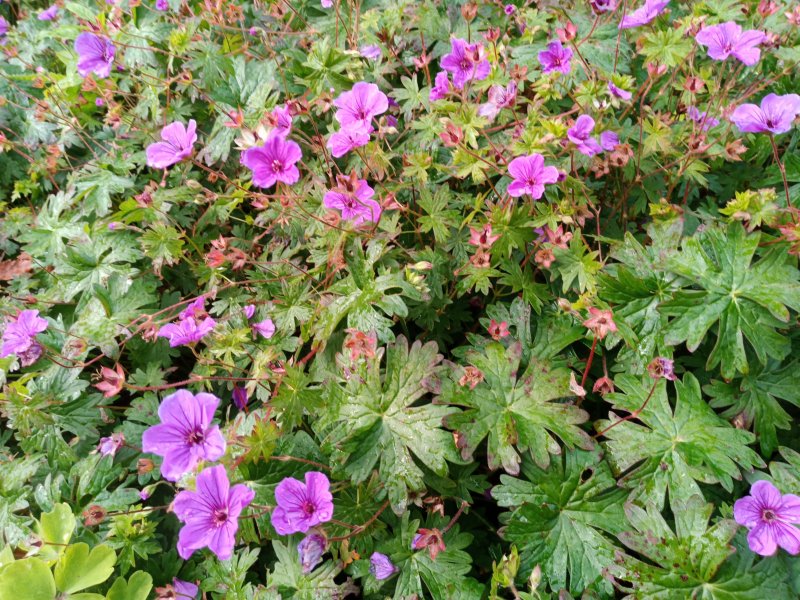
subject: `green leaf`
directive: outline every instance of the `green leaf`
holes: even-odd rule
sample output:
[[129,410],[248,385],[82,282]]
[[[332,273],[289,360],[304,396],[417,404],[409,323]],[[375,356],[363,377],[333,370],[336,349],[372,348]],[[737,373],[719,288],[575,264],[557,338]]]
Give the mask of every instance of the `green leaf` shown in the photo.
[[99,545],[90,550],[88,545],[81,542],[68,547],[66,551],[61,557],[55,568],[55,581],[60,592],[69,593],[82,590],[106,581],[112,573],[116,558],[114,551],[106,545]]
[[56,589],[52,574],[47,566],[37,558],[27,558],[7,564],[0,571],[0,597],[4,600],[53,600],[56,596]]
[[498,343],[488,344],[481,352],[469,351],[465,361],[482,372],[484,379],[473,389],[457,383],[463,372],[459,369],[443,384],[442,400],[458,406],[466,406],[468,410],[449,416],[447,426],[458,430],[460,446],[464,460],[470,458],[479,444],[488,436],[488,464],[490,469],[501,467],[511,474],[519,474],[520,452],[528,451],[539,466],[546,469],[551,455],[562,452],[556,437],[569,447],[591,448],[593,443],[590,437],[577,426],[588,419],[587,413],[570,403],[558,403],[552,401],[569,396],[570,370],[533,357],[522,375],[518,376],[522,347],[518,341],[507,348]]
[[[721,484],[729,493],[733,488],[733,479],[740,479],[740,468],[749,470],[764,463],[759,456],[746,445],[754,443],[755,437],[752,433],[735,428],[715,414],[702,398],[698,381],[693,375],[686,373],[683,382],[675,381],[676,395],[674,412],[668,400],[666,381],[662,379],[653,384],[653,380],[624,375],[615,378],[615,384],[622,392],[609,394],[604,398],[613,403],[613,408],[631,413],[646,405],[637,417],[639,422],[631,421],[620,422],[605,433],[606,444],[612,464],[619,473],[625,473],[619,483],[633,490],[633,497],[662,509],[667,491],[671,502],[682,501],[701,493],[697,482]],[[621,418],[615,415],[611,421],[600,420],[595,426],[601,431]]]
[[596,275],[602,266],[598,261],[598,251],[589,251],[582,237],[577,235],[572,238],[568,249],[554,248],[553,252],[557,260],[556,267],[562,279],[562,290],[565,294],[573,285],[573,283],[577,278],[578,288],[581,293],[594,290],[596,286]]
[[44,560],[56,560],[63,552],[71,537],[76,525],[76,520],[69,505],[65,503],[60,503],[55,505],[52,511],[42,514],[39,521],[38,532],[43,544],[38,555]]
[[106,595],[106,600],[147,600],[150,591],[152,587],[152,577],[147,573],[140,571],[133,573],[127,582],[121,577],[116,579]]
[[140,236],[139,240],[144,252],[145,256],[151,260],[156,274],[160,274],[163,265],[174,265],[183,255],[183,234],[171,226],[166,225],[160,222],[156,222]]
[[415,458],[440,476],[447,473],[447,460],[458,462],[452,435],[441,427],[442,419],[453,412],[452,408],[427,403],[419,406],[413,405],[435,387],[441,358],[433,341],[423,345],[418,340],[409,348],[407,340],[401,336],[394,345],[387,347],[385,373],[381,376],[379,355],[370,365],[365,377],[351,377],[345,388],[339,388],[338,405],[334,411],[333,424],[324,445],[336,452],[335,456],[355,483],[365,481],[377,464],[395,513],[402,514],[406,507],[409,492],[425,489],[422,470],[415,464]]
[[749,370],[744,343],[745,339],[750,343],[760,363],[765,364],[769,356],[781,360],[789,350],[788,341],[774,328],[786,326],[790,318],[789,307],[800,311],[800,273],[787,263],[785,251],[779,248],[771,250],[757,263],[751,264],[760,240],[760,234],[747,235],[742,224],[732,223],[725,229],[714,227],[684,241],[681,253],[669,259],[668,269],[698,286],[701,290],[685,290],[676,294],[674,299],[661,305],[663,313],[676,317],[669,324],[665,342],[674,345],[685,342],[690,351],[695,351],[704,340],[709,329],[716,324],[717,342],[709,354],[706,366],[710,370],[718,365],[724,378],[732,378],[737,372],[746,374]]
[[[520,549],[523,573],[529,572],[536,565],[540,565],[545,579],[553,590],[566,588],[578,593],[601,582],[603,572],[614,560],[619,549],[606,534],[616,535],[623,531],[625,522],[622,506],[627,493],[618,487],[609,466],[603,459],[600,449],[589,452],[575,450],[566,452],[564,457],[554,460],[548,469],[544,470],[528,461],[523,462],[522,473],[526,479],[517,479],[501,474],[501,484],[491,491],[499,506],[516,507],[514,511],[500,516],[505,525],[504,538]],[[607,581],[599,586],[609,595],[613,590]]]

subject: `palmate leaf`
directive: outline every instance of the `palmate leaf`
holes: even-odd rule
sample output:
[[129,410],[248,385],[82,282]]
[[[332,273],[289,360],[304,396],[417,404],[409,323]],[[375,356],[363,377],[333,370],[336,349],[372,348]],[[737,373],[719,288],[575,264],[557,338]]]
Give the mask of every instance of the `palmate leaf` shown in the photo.
[[761,234],[747,234],[739,222],[730,224],[726,230],[715,226],[683,242],[682,252],[668,260],[668,269],[692,282],[701,289],[677,292],[673,300],[662,304],[660,308],[665,314],[677,317],[669,323],[665,343],[674,345],[685,342],[691,352],[697,349],[711,327],[716,325],[717,342],[708,356],[707,369],[719,367],[724,378],[732,378],[737,372],[745,373],[749,371],[744,340],[750,343],[759,361],[765,365],[768,356],[781,360],[789,352],[789,341],[775,329],[789,324],[790,315],[788,308],[800,311],[800,273],[787,263],[785,250],[774,248],[755,264],[751,265]]
[[722,417],[732,418],[743,413],[746,424],[752,423],[753,428],[758,437],[762,453],[768,457],[778,446],[777,429],[788,430],[792,423],[792,418],[781,405],[779,399],[800,407],[800,368],[796,360],[781,368],[779,363],[771,360],[766,367],[758,367],[739,380],[728,382],[714,380],[703,390],[712,398],[711,407],[726,407]]
[[[752,433],[735,428],[717,415],[702,398],[698,381],[692,374],[686,374],[683,381],[675,381],[676,395],[674,412],[668,400],[666,380],[657,381],[649,401],[638,417],[639,422],[627,421],[614,426],[605,435],[612,465],[620,472],[627,472],[619,483],[633,490],[633,497],[663,509],[665,494],[669,491],[671,503],[701,494],[697,482],[721,484],[729,493],[733,488],[733,479],[740,479],[740,468],[749,470],[764,463],[759,456],[747,446],[756,440]],[[609,394],[605,397],[614,404],[614,409],[630,413],[640,408],[648,397],[653,386],[652,380],[623,375],[615,378],[615,384],[622,392]],[[621,417],[614,415],[613,421],[601,421],[595,426],[602,431]]]
[[620,555],[619,559],[608,571],[617,578],[632,583],[631,593],[626,598],[676,600],[691,598],[714,600],[780,600],[794,597],[785,580],[785,573],[779,562],[769,558],[756,561],[754,554],[742,546],[740,535],[735,548],[731,543],[739,526],[733,521],[724,518],[709,528],[708,521],[714,505],[706,505],[700,496],[693,496],[685,501],[677,502],[674,507],[675,527],[674,533],[659,513],[651,508],[647,510],[632,504],[626,505],[626,515],[634,530],[621,533],[619,539],[628,547],[649,561],[643,561],[628,555]]
[[627,492],[618,487],[609,467],[598,448],[591,452],[579,451],[567,451],[562,459],[556,459],[546,471],[525,460],[522,471],[526,479],[517,479],[503,475],[499,486],[493,487],[492,494],[500,506],[515,507],[513,512],[505,513],[500,519],[505,523],[504,538],[519,547],[522,561],[521,574],[527,575],[537,563],[541,566],[544,579],[553,590],[567,589],[580,593],[594,584],[610,594],[612,590],[610,584],[602,579],[602,573],[614,560],[619,549],[607,534],[615,535],[623,531],[625,523],[622,507]]
[[561,450],[556,437],[569,447],[577,446],[588,450],[593,444],[591,438],[577,426],[588,419],[587,413],[571,404],[552,402],[557,399],[569,396],[570,370],[564,367],[553,366],[547,361],[531,358],[525,371],[518,377],[522,347],[518,341],[507,348],[498,343],[489,343],[481,352],[471,351],[466,354],[466,361],[483,373],[484,379],[473,389],[457,384],[462,371],[458,370],[451,375],[452,379],[443,382],[442,399],[451,404],[468,407],[465,411],[451,415],[446,421],[447,426],[458,431],[460,448],[464,459],[470,458],[479,444],[488,436],[488,465],[492,470],[501,467],[508,473],[519,474],[520,453],[528,451],[539,466],[547,469],[551,454],[560,454]]
[[365,380],[353,376],[345,388],[335,388],[332,398],[337,396],[332,426],[325,441],[328,451],[335,451],[334,458],[340,461],[346,473],[357,483],[365,481],[377,466],[394,511],[399,515],[405,510],[409,491],[424,490],[423,472],[415,463],[414,457],[439,476],[447,473],[447,460],[459,462],[452,435],[440,427],[444,418],[456,409],[429,404],[413,405],[435,386],[441,359],[434,341],[423,345],[418,341],[410,347],[403,336],[387,349],[385,374],[381,377],[379,361],[375,360],[370,366]]

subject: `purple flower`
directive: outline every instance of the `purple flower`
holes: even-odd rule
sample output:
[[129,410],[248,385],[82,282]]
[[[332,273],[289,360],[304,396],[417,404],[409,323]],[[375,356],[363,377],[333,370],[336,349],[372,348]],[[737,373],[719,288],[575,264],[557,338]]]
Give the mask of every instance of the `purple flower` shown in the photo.
[[225,454],[226,444],[218,426],[211,424],[214,413],[220,402],[216,396],[206,393],[193,394],[187,390],[179,390],[165,398],[159,407],[158,412],[161,423],[145,430],[142,439],[142,451],[163,456],[161,471],[165,479],[176,482],[182,475],[196,467],[200,461],[215,461]]
[[593,9],[597,12],[607,12],[612,11],[616,9],[618,4],[618,0],[590,0],[590,3]]
[[558,170],[552,166],[544,166],[544,159],[541,154],[536,153],[515,158],[508,166],[508,172],[515,179],[507,188],[509,195],[517,197],[527,194],[531,195],[534,199],[540,199],[544,192],[544,184],[551,184],[556,182],[558,178]]
[[54,20],[57,16],[58,10],[58,6],[54,4],[45,10],[39,13],[38,20],[45,21],[49,21]]
[[100,439],[98,449],[101,455],[106,456],[114,456],[117,452],[125,443],[125,438],[123,434],[124,433],[116,432],[109,437],[104,437]]
[[81,76],[86,77],[90,72],[94,72],[98,77],[102,78],[109,77],[115,54],[115,47],[109,39],[105,37],[96,35],[88,32],[83,32],[77,37],[74,43],[74,48],[78,55],[77,70]]
[[435,77],[435,82],[429,93],[429,101],[433,102],[445,98],[449,91],[450,87],[449,77],[447,71],[439,71]]
[[516,9],[515,5],[511,4],[508,4],[504,6],[504,10],[505,14],[510,16],[511,15],[515,13]]
[[387,555],[375,551],[370,558],[370,573],[378,580],[385,580],[392,576],[397,570],[396,566],[391,561]]
[[644,25],[656,18],[664,9],[669,4],[669,0],[646,0],[643,6],[629,14],[626,14],[619,25],[619,29],[625,29],[632,28]]
[[321,0],[321,7],[324,8],[331,8],[333,5],[333,0]]
[[477,43],[469,44],[463,38],[451,38],[451,52],[442,57],[440,64],[442,69],[453,74],[453,85],[458,89],[462,89],[467,81],[474,80],[479,81],[487,78],[491,71],[490,63],[486,58],[485,51],[482,45]]
[[750,529],[747,538],[750,549],[759,555],[768,556],[775,554],[779,546],[794,556],[800,553],[800,530],[793,525],[800,522],[800,497],[792,494],[781,495],[780,491],[768,481],[760,480],[752,485],[750,495],[736,501],[734,505],[734,515],[736,522]]
[[32,364],[41,354],[41,348],[35,341],[35,336],[48,328],[48,322],[39,316],[39,310],[22,310],[14,320],[8,323],[2,337],[3,344],[0,353],[0,357],[5,357],[11,354],[15,354],[20,357],[38,346],[38,356],[28,364]]
[[689,119],[700,125],[703,130],[707,130],[719,124],[719,120],[713,117],[707,115],[705,111],[701,112],[697,107],[689,106],[686,113]]
[[205,296],[200,296],[190,303],[184,310],[179,313],[179,318],[183,320],[183,319],[203,317],[207,315],[205,308]]
[[354,183],[348,178],[340,177],[338,186],[325,194],[323,200],[324,206],[330,209],[340,210],[342,219],[352,221],[354,225],[359,225],[365,221],[375,222],[379,220],[382,211],[380,205],[373,199],[374,191],[365,180],[357,179]]
[[587,156],[594,156],[602,151],[602,147],[591,135],[595,125],[594,119],[587,115],[580,115],[576,121],[573,127],[568,129],[567,136],[570,142],[576,145],[578,151]]
[[271,119],[275,124],[272,130],[274,134],[284,139],[288,136],[292,128],[292,116],[290,110],[285,105],[275,106],[270,115]]
[[600,144],[603,150],[608,151],[612,151],[618,146],[620,142],[619,137],[615,132],[611,131],[605,131],[600,134]]
[[742,31],[742,27],[732,21],[713,26],[705,27],[695,36],[696,43],[708,47],[708,54],[711,59],[722,61],[732,55],[748,67],[754,65],[760,60],[760,50],[757,46],[764,41],[766,35],[760,31],[754,30]]
[[251,326],[252,329],[263,337],[267,339],[271,338],[274,334],[276,330],[276,327],[271,319],[268,318],[264,320],[253,324]]
[[158,330],[157,337],[169,338],[170,347],[175,347],[196,342],[212,331],[216,324],[215,320],[207,316],[204,320],[200,321],[194,318],[183,319],[176,323],[170,323],[163,326]]
[[4,39],[9,29],[9,23],[4,17],[0,16],[0,43],[4,43]]
[[334,507],[329,489],[330,483],[326,475],[320,472],[310,471],[305,474],[305,483],[290,477],[284,478],[275,489],[275,497],[277,505],[271,513],[271,523],[279,535],[288,535],[299,532],[305,533],[312,527],[328,521],[332,518]]
[[95,104],[97,107],[101,107],[105,104],[105,100],[103,98],[99,97],[98,96],[95,100]]
[[632,96],[631,92],[624,90],[618,87],[609,81],[608,84],[608,90],[611,95],[618,98],[625,100],[630,100]]
[[172,586],[173,590],[176,596],[176,600],[196,599],[199,590],[198,586],[192,583],[174,578],[173,577]]
[[244,410],[248,403],[249,397],[247,391],[245,387],[236,385],[233,389],[232,394],[232,398],[235,406],[240,410]]
[[317,534],[309,534],[298,544],[297,549],[302,567],[303,573],[309,573],[321,562],[327,543],[324,536]]
[[157,0],[155,6],[157,10],[161,11],[165,11],[169,10],[169,7],[168,0]]
[[370,137],[369,132],[358,127],[352,128],[349,127],[332,134],[326,145],[330,149],[333,156],[337,158],[343,156],[356,148],[361,147],[369,143]]
[[502,108],[508,108],[513,107],[516,101],[517,91],[517,82],[512,80],[507,87],[496,85],[491,86],[488,93],[488,103],[483,104],[479,109],[479,115],[492,119],[499,113]]
[[300,176],[298,168],[294,165],[302,158],[302,153],[298,144],[292,141],[283,139],[279,136],[273,134],[266,141],[263,147],[250,148],[242,153],[241,162],[253,172],[252,180],[254,185],[264,188],[269,188],[279,181],[288,185],[292,185],[298,181]]
[[192,155],[193,144],[197,141],[196,122],[192,118],[186,127],[180,122],[174,122],[162,128],[160,135],[163,141],[150,144],[146,147],[147,165],[154,168],[163,169],[180,162]]
[[360,54],[361,56],[370,60],[377,60],[381,58],[382,54],[380,46],[376,45],[363,45],[360,49]]
[[243,312],[248,320],[252,318],[254,316],[256,308],[255,305],[250,304],[243,307]]
[[800,112],[800,97],[796,94],[789,94],[781,96],[771,93],[763,98],[760,107],[753,104],[744,104],[736,108],[729,119],[743,132],[770,132],[774,134],[779,134],[787,132],[792,128],[793,121]]
[[539,52],[538,59],[543,68],[543,73],[546,74],[554,71],[558,71],[564,74],[568,74],[571,69],[570,59],[574,55],[571,49],[563,47],[561,41],[553,41],[547,45],[547,50]]
[[150,492],[146,489],[144,489],[139,491],[139,496],[142,501],[146,501],[150,496]]
[[244,507],[251,503],[255,493],[246,486],[241,484],[235,485],[231,488],[225,469],[221,464],[202,471],[197,478],[197,491],[182,491],[176,497],[173,504],[173,510],[178,518],[185,523],[179,534],[178,553],[186,561],[195,551],[206,546],[221,560],[226,560],[231,557],[238,525],[238,518]]
[[361,81],[355,84],[351,90],[341,94],[334,100],[334,104],[338,109],[335,114],[335,118],[343,128],[360,129],[367,132],[372,131],[372,119],[376,116],[385,112],[388,108],[388,97],[374,84]]

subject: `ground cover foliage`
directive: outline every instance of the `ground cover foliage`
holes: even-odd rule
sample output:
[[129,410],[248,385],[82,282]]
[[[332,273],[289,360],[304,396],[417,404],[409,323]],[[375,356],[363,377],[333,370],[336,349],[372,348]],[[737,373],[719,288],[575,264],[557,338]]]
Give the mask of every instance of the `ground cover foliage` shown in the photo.
[[782,0],[495,2],[344,0],[60,0],[55,4],[14,0],[0,4],[0,315],[0,599],[144,600],[148,598],[627,598],[786,599],[800,596],[800,480],[798,328],[800,305],[800,156],[798,150],[800,7]]

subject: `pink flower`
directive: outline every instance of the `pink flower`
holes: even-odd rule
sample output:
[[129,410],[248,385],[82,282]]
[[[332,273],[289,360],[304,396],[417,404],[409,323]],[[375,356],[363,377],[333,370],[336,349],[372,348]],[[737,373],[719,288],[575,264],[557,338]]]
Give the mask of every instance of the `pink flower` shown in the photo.
[[487,249],[491,247],[497,239],[499,239],[500,235],[492,235],[492,226],[490,223],[486,223],[482,228],[478,229],[470,227],[470,235],[469,244],[476,246],[479,248]]
[[290,110],[285,105],[281,105],[275,107],[269,115],[268,120],[272,128],[272,133],[284,139],[288,136],[292,128],[292,116]]
[[117,432],[108,437],[101,438],[98,447],[100,454],[104,456],[114,456],[117,452],[125,443],[125,438],[122,432]]
[[612,11],[616,9],[618,4],[618,0],[590,0],[590,4],[595,12],[607,12]]
[[619,145],[620,141],[619,136],[615,132],[611,131],[605,131],[600,134],[600,144],[603,150],[608,151],[612,151]]
[[632,93],[622,89],[618,87],[611,82],[608,82],[608,89],[610,94],[615,97],[625,100],[630,100],[632,96]]
[[243,312],[248,320],[252,318],[254,316],[256,308],[255,305],[250,304],[243,307]]
[[365,180],[359,179],[354,173],[349,177],[337,176],[337,186],[325,194],[323,200],[324,206],[330,209],[340,210],[342,219],[352,221],[354,225],[359,225],[365,221],[377,222],[381,214],[381,206],[373,199],[374,191]]
[[331,520],[333,515],[334,507],[330,490],[330,483],[326,475],[320,472],[310,471],[305,474],[305,483],[290,477],[284,478],[275,489],[275,498],[277,505],[271,515],[271,523],[279,535],[288,535],[299,532],[306,533],[310,528]]
[[590,317],[583,322],[583,325],[592,331],[600,340],[604,339],[609,332],[617,332],[617,327],[613,319],[613,314],[611,310],[602,310],[595,307],[589,307]]
[[333,5],[333,0],[321,0],[321,7],[324,8],[331,8]]
[[451,52],[443,57],[440,62],[441,68],[453,74],[453,85],[458,89],[462,89],[467,81],[474,80],[479,81],[487,78],[491,71],[491,66],[486,57],[485,51],[482,45],[477,43],[469,44],[463,39],[454,37],[451,41]]
[[267,339],[271,338],[274,334],[276,330],[276,327],[271,319],[268,318],[264,320],[250,325],[253,330],[263,337]]
[[619,29],[625,29],[632,28],[644,25],[656,18],[664,9],[669,4],[669,0],[646,0],[644,5],[638,9],[624,16],[619,26]]
[[184,310],[179,313],[179,319],[187,319],[191,317],[200,318],[207,316],[207,313],[205,309],[205,296],[200,296],[190,303]]
[[763,98],[760,107],[753,104],[743,104],[736,108],[729,119],[743,132],[769,132],[775,134],[787,133],[792,127],[793,121],[800,112],[800,97],[796,94],[789,94],[781,96],[771,93]]
[[332,134],[326,145],[331,150],[331,154],[337,158],[343,156],[356,148],[361,147],[369,143],[370,139],[369,132],[357,127],[355,128],[344,128],[337,132]]
[[737,523],[750,529],[747,538],[750,549],[759,555],[770,556],[776,553],[778,547],[784,548],[791,556],[800,553],[800,530],[794,525],[800,523],[800,497],[792,494],[781,495],[780,491],[771,483],[765,480],[759,480],[751,486],[750,495],[737,500],[734,505],[734,517]]
[[294,165],[302,158],[302,153],[298,144],[289,140],[285,140],[277,135],[272,135],[266,141],[264,146],[251,148],[242,153],[241,162],[253,172],[252,180],[254,185],[264,188],[272,187],[279,181],[290,186],[297,182],[300,176],[298,168]]
[[57,14],[59,9],[57,5],[53,3],[53,5],[38,14],[38,20],[44,21],[48,21],[53,20],[57,17]]
[[77,70],[81,76],[86,77],[90,72],[94,72],[97,77],[104,78],[109,76],[115,55],[115,47],[108,38],[87,32],[79,34],[74,43],[74,48],[78,55]]
[[180,122],[171,123],[163,128],[160,135],[163,141],[150,144],[146,149],[147,163],[149,167],[164,169],[181,161],[191,156],[194,144],[197,140],[196,129],[196,122],[192,118],[186,127]]
[[483,104],[479,109],[479,115],[492,119],[504,108],[509,108],[513,107],[516,101],[517,91],[517,82],[512,80],[506,88],[500,85],[494,85],[489,89],[488,96],[488,103]]
[[201,321],[193,318],[183,319],[176,323],[170,323],[162,326],[158,331],[157,336],[167,338],[171,348],[196,342],[212,331],[216,324],[215,319],[208,317]]
[[537,199],[541,198],[545,189],[544,185],[555,183],[558,179],[558,170],[552,166],[544,166],[544,157],[540,154],[536,153],[531,155],[518,157],[511,161],[508,167],[508,172],[514,179],[507,189],[509,195],[516,197],[528,194]]
[[433,102],[445,98],[448,93],[449,93],[450,87],[449,77],[447,71],[439,71],[435,77],[434,85],[431,89],[429,95],[429,101]]
[[543,68],[543,73],[545,74],[556,71],[566,74],[570,73],[571,67],[570,60],[574,54],[571,49],[563,47],[561,41],[553,41],[547,45],[547,50],[539,52],[538,57],[539,61]]
[[572,128],[569,128],[567,134],[569,141],[573,143],[577,147],[578,151],[587,156],[594,156],[602,151],[602,147],[591,135],[595,125],[594,119],[587,115],[580,115]]
[[755,30],[742,31],[741,26],[732,21],[717,25],[705,27],[695,36],[696,43],[708,47],[708,56],[715,60],[724,60],[732,55],[748,67],[754,65],[760,60],[760,50],[757,46],[765,40],[766,36],[763,32]]
[[357,82],[350,91],[343,93],[333,101],[337,109],[335,117],[343,128],[358,129],[368,132],[373,130],[372,121],[376,116],[385,112],[388,108],[388,98],[374,83]]

